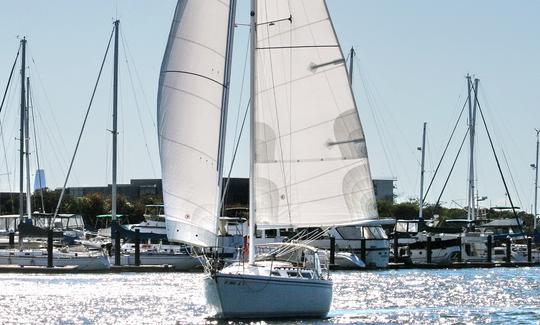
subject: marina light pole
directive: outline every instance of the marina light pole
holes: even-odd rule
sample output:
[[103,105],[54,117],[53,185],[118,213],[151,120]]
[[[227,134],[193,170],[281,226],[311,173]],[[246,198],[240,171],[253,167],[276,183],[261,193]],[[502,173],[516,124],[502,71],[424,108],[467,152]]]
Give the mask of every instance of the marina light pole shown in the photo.
[[540,133],[540,129],[535,129],[536,133],[536,160],[534,165],[535,173],[535,181],[534,202],[534,207],[533,230],[536,231],[537,225],[537,219],[538,213],[537,209],[538,191],[538,173],[539,153]]
[[422,147],[418,149],[422,150],[421,151],[421,173],[420,186],[419,207],[419,221],[423,221],[423,210],[424,200],[423,195],[424,197],[423,188],[424,184],[425,164],[425,149],[426,135],[426,131],[427,123],[425,122],[424,121],[423,128]]

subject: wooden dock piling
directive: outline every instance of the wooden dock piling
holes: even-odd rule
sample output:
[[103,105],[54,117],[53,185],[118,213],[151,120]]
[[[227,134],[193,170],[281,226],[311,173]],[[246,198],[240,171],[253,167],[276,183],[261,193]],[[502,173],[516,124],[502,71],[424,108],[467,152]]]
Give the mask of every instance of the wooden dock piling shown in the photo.
[[367,239],[363,238],[361,240],[361,259],[367,266],[366,259],[366,240]]
[[532,239],[533,238],[529,237],[527,239],[527,260],[530,264],[532,261]]
[[487,263],[492,263],[492,252],[493,250],[492,245],[493,247],[492,235],[488,235],[487,240]]
[[426,260],[427,264],[431,264],[432,262],[432,249],[431,245],[432,239],[429,235],[427,238],[426,247]]
[[141,263],[140,258],[140,231],[139,229],[135,229],[135,236],[134,240],[135,244],[135,264],[136,266],[140,266]]
[[508,236],[506,239],[506,256],[505,260],[507,263],[511,263],[511,247],[512,241],[511,243],[511,238]]
[[120,234],[118,230],[115,230],[114,233],[114,256],[115,254],[114,262],[115,260],[114,264],[115,266],[119,266],[121,265],[120,256],[121,251],[120,242]]
[[49,268],[53,268],[53,231],[52,229],[48,229],[47,234],[47,267]]

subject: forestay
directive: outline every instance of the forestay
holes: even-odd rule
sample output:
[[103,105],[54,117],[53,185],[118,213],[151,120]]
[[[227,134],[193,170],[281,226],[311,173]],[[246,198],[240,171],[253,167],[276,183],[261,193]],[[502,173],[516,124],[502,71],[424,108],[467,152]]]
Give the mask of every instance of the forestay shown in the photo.
[[344,59],[324,1],[320,0],[257,0],[257,25],[255,127],[255,217],[258,228],[284,227],[329,226],[351,224],[363,220],[377,218],[373,186],[368,161],[366,145],[357,109],[349,83]]
[[217,215],[216,208],[218,189],[218,178],[217,163],[220,123],[222,111],[221,103],[223,92],[225,60],[230,1],[222,0],[180,0],[178,2],[161,68],[158,98],[158,131],[163,184],[163,195],[167,228],[167,235],[170,240],[179,241],[199,246],[210,246],[215,244]]

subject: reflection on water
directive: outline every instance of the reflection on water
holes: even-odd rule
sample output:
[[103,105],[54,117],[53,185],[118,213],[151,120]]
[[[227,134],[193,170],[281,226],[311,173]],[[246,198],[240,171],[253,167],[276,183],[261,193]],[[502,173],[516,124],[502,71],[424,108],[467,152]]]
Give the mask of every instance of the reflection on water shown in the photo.
[[[534,323],[540,321],[540,268],[500,268],[494,269],[442,270],[413,270],[358,272],[335,272],[332,276],[334,280],[334,297],[332,309],[327,320],[293,320],[266,323],[335,323],[339,324],[362,323],[480,323],[484,322],[505,323],[511,322]],[[202,273],[165,273],[143,274],[128,273],[124,274],[87,274],[51,275],[0,274],[0,323],[106,323],[110,324],[129,323],[133,324],[148,323],[205,323],[208,312],[202,292]]]

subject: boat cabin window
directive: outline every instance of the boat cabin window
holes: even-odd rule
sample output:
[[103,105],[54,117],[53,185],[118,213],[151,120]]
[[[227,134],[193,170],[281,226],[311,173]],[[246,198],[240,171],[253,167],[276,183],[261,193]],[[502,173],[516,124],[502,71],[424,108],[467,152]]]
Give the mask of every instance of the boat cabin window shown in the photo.
[[373,239],[387,239],[387,236],[384,230],[381,226],[369,226],[371,227],[364,226],[358,227],[360,226],[347,226],[343,227],[339,227],[335,229],[339,232],[343,239],[348,240]]
[[265,238],[276,238],[277,234],[277,229],[269,229],[265,230]]
[[337,227],[336,229],[342,237],[343,239],[348,240],[358,240],[362,239],[361,237],[361,233],[360,229],[354,226],[346,226],[342,227]]
[[364,239],[387,239],[386,233],[384,231],[381,226],[373,226],[369,227],[362,227],[363,235]]
[[262,230],[256,230],[255,233],[256,238],[261,238],[262,236]]
[[279,229],[279,236],[286,237],[292,237],[296,234],[295,233],[293,229],[292,229],[283,228]]
[[418,231],[418,223],[412,222],[397,222],[395,227],[395,231],[397,232],[406,233],[417,233]]

